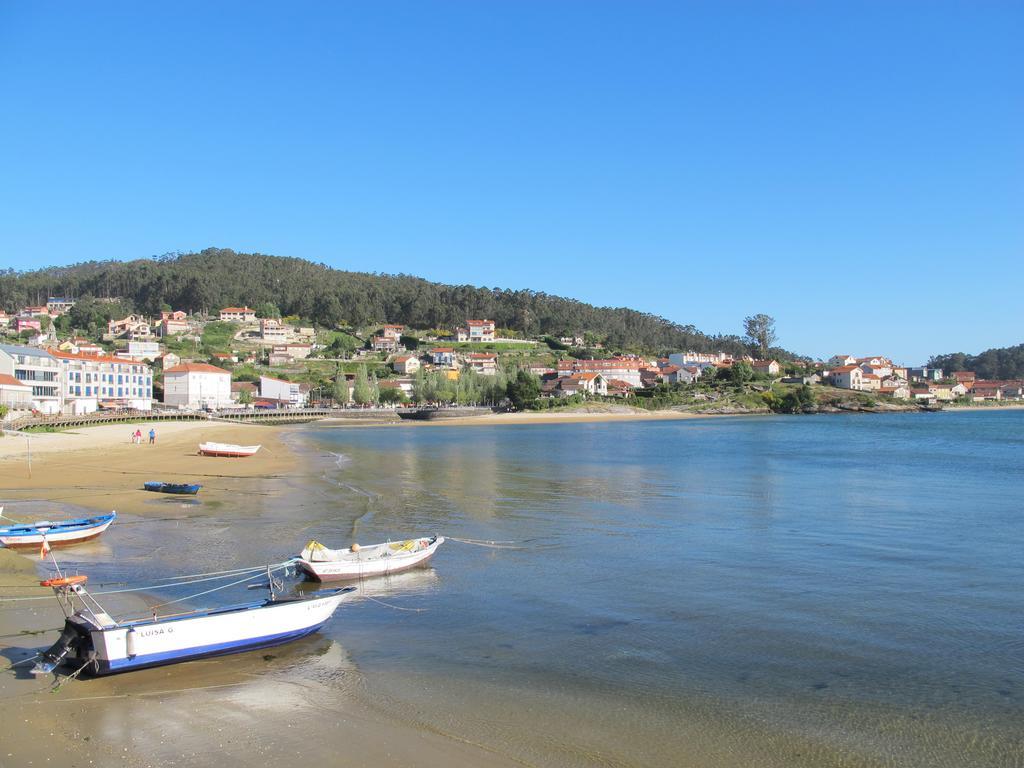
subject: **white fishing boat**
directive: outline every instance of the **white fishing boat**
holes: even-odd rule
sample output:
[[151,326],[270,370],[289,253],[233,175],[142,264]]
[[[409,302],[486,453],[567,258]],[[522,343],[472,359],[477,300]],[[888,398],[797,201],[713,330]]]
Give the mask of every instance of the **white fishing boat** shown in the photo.
[[73,669],[72,677],[80,674],[103,675],[274,646],[314,633],[331,617],[341,601],[355,591],[354,587],[324,590],[293,597],[275,596],[273,580],[268,570],[268,585],[271,597],[261,601],[131,621],[115,621],[85,588],[87,576],[59,576],[39,583],[53,588],[65,611],[66,621],[59,639],[45,652],[32,670],[33,674],[49,674],[64,664]]
[[250,445],[246,446],[233,444],[210,442],[204,442],[199,445],[199,453],[207,456],[230,457],[246,457],[254,455],[261,447],[261,445]]
[[355,544],[345,549],[333,550],[314,540],[309,541],[298,557],[293,560],[297,568],[313,580],[320,581],[348,580],[393,573],[408,569],[428,560],[445,540],[443,536],[434,536],[367,546]]

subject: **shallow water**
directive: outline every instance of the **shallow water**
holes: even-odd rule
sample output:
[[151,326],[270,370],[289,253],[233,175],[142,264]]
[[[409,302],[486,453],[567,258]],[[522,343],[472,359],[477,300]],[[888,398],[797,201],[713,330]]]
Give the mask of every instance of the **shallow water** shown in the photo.
[[[357,669],[360,683],[343,689],[389,716],[539,765],[1007,766],[1024,764],[1024,414],[1015,411],[450,428],[428,426],[369,429],[305,428],[294,437],[307,455],[300,477],[214,491],[205,507],[167,503],[168,520],[119,530],[117,572],[132,576],[224,562],[231,566],[284,558],[313,537],[333,547],[436,532],[461,538],[515,542],[513,547],[489,548],[449,541],[428,568],[363,585],[362,599],[342,608],[323,634],[345,650],[347,681]],[[331,685],[330,664],[301,665],[291,652],[284,674],[311,675]],[[110,553],[77,556],[102,571]]]

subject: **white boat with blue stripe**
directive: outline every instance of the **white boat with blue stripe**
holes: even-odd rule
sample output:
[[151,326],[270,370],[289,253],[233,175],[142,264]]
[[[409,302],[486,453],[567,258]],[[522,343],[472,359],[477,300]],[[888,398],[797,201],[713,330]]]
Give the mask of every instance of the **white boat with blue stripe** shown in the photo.
[[[273,579],[268,583],[271,593],[268,599],[213,609],[128,621],[115,621],[84,588],[85,576],[63,576],[40,583],[53,588],[65,609],[66,619],[60,638],[46,651],[33,669],[33,674],[48,674],[65,665],[74,669],[73,674],[103,675],[269,647],[292,641],[315,632],[329,620],[343,599],[355,592],[354,588],[324,590],[293,597],[275,596]],[[76,599],[82,607],[72,613],[68,610]]]

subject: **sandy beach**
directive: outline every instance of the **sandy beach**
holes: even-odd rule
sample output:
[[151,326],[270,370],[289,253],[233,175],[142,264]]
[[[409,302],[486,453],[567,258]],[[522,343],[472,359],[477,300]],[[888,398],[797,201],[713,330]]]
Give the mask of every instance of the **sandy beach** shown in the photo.
[[[0,721],[0,768],[35,765],[197,765],[246,766],[303,759],[331,765],[512,765],[492,752],[428,728],[394,722],[362,701],[337,695],[336,679],[343,677],[346,691],[360,691],[360,678],[340,646],[319,636],[277,648],[91,680],[76,680],[51,694],[52,678],[30,676],[31,663],[8,666],[26,660],[54,641],[64,620],[50,590],[38,586],[39,556],[0,549],[0,596],[18,601],[0,601]],[[129,513],[99,540],[67,550],[68,558],[92,547],[101,553],[118,551],[118,526],[176,509],[140,489],[146,479],[191,480],[208,486],[219,516],[232,516],[231,498],[243,499],[246,479],[266,481],[294,472],[298,459],[282,439],[287,432],[279,427],[180,422],[156,424],[157,444],[134,445],[129,442],[130,427],[148,433],[149,425],[121,425],[0,439],[0,496],[6,515],[25,520],[37,519],[40,512],[60,518],[65,505]],[[205,440],[263,445],[258,455],[243,460],[199,457],[196,444]],[[123,595],[105,599],[104,606],[113,613],[138,612],[146,605],[144,596]],[[181,573],[208,570],[210,563],[193,561],[182,552]],[[33,513],[18,515],[19,506],[28,506]]]

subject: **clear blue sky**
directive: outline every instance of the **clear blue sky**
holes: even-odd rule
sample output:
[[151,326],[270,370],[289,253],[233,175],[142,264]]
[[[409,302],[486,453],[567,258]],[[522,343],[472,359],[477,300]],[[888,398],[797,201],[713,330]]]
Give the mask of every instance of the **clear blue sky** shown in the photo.
[[888,353],[909,364],[936,353],[1024,343],[1024,44],[1024,4],[1017,2],[673,2],[570,0],[363,2],[17,4],[0,0],[0,266],[22,268],[106,258],[127,259],[214,246],[304,257],[348,269],[410,273],[445,282],[542,290],[605,305],[636,307],[712,332],[739,333],[745,314],[771,313],[785,347],[812,355]]

